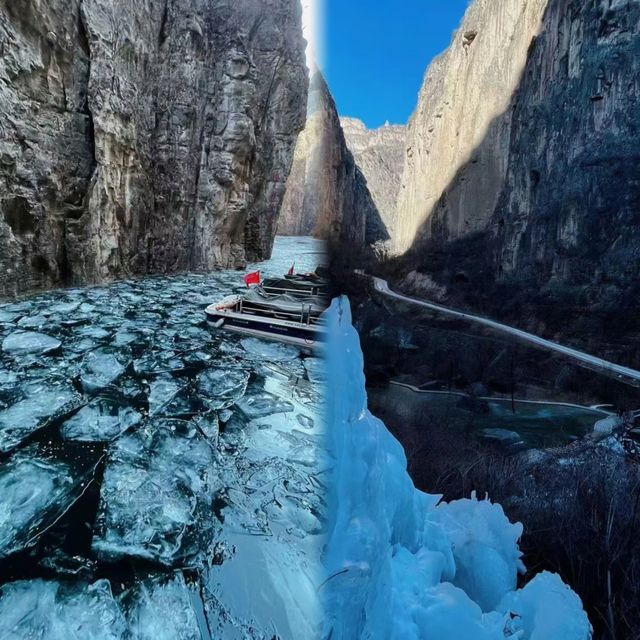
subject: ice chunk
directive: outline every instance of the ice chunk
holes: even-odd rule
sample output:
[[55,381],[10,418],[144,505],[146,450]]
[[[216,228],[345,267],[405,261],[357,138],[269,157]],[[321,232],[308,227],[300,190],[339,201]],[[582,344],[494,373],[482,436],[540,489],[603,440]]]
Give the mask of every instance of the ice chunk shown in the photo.
[[557,574],[543,572],[532,579],[523,589],[507,594],[497,610],[510,615],[506,635],[524,640],[584,640],[591,637],[592,629],[579,597],[567,586]]
[[294,410],[294,405],[290,402],[281,398],[258,387],[254,386],[248,390],[246,394],[237,403],[238,409],[250,420],[261,418],[274,414],[289,412]]
[[50,306],[47,310],[50,313],[54,313],[64,315],[72,314],[75,311],[80,307],[80,301],[72,301],[62,302],[62,301],[57,303]]
[[217,443],[219,432],[219,421],[218,414],[213,411],[194,419],[194,422],[207,439],[207,440],[213,444]]
[[12,323],[20,317],[20,312],[15,310],[0,308],[0,324],[5,324]]
[[470,598],[480,605],[483,611],[491,611],[495,609],[507,592],[515,590],[517,581],[517,573],[525,570],[517,544],[523,529],[520,523],[513,524],[508,521],[501,506],[486,500],[477,501],[474,496],[469,500],[461,500],[442,504],[430,514],[431,521],[439,523],[447,534],[452,545],[456,569],[456,574],[453,583],[464,590]]
[[43,427],[52,419],[63,415],[80,405],[82,401],[78,393],[65,386],[58,386],[34,385],[27,388],[27,396],[8,408],[0,412],[0,451],[7,452],[14,448],[34,432]]
[[324,361],[319,358],[308,357],[303,360],[303,362],[309,381],[315,384],[322,385],[326,380],[326,369]]
[[149,415],[154,416],[167,415],[169,406],[176,401],[181,393],[186,389],[186,382],[169,376],[165,376],[156,379],[150,382],[148,399],[149,407]]
[[37,579],[9,583],[0,587],[0,638],[13,639],[46,640],[125,640],[127,630],[126,621],[112,594],[109,582],[105,580],[100,580],[90,585],[81,584],[71,585],[58,582]]
[[113,384],[124,372],[127,368],[120,361],[113,352],[105,348],[101,348],[90,352],[84,357],[82,366],[81,381],[84,391],[90,393],[103,389]]
[[181,572],[166,577],[152,577],[140,583],[121,597],[120,601],[124,609],[132,640],[200,640],[204,637],[200,631],[197,618],[191,600],[199,598],[195,591],[187,585]]
[[85,406],[61,425],[61,433],[64,439],[68,440],[89,441],[109,441],[116,438],[130,427],[139,422],[142,417],[139,413],[130,407],[125,407],[105,398],[100,398]]
[[23,331],[17,331],[10,334],[3,340],[2,347],[4,351],[13,355],[36,354],[45,354],[59,349],[61,345],[61,341],[45,334],[35,332]]
[[85,475],[77,471],[75,473],[67,463],[39,455],[37,446],[33,445],[17,454],[0,468],[0,557],[4,557],[31,545],[47,525],[53,522],[68,509],[79,493],[78,487]]
[[194,425],[184,421],[157,419],[132,434],[125,434],[112,445],[101,490],[99,513],[92,547],[100,557],[110,559],[130,556],[148,559],[170,566],[197,563],[212,542],[214,523],[212,512],[213,476],[213,453],[210,446]]
[[264,360],[279,362],[293,360],[300,357],[300,350],[294,346],[279,342],[262,340],[263,339],[248,337],[250,338],[244,338],[240,341],[243,348],[247,353],[249,357],[259,361]]
[[249,372],[242,369],[211,368],[206,370],[197,377],[197,389],[203,402],[212,409],[217,410],[225,409],[233,405],[245,394],[250,375]]
[[[517,572],[522,566],[517,542],[522,530],[520,525],[509,523],[500,506],[474,499],[440,504],[440,498],[417,491],[407,473],[405,452],[381,422],[368,413],[362,355],[346,297],[334,301],[326,316],[329,329],[327,390],[331,401],[328,406],[330,450],[336,462],[329,484],[328,500],[334,505],[329,520],[325,557],[326,580],[323,586],[325,610],[325,634],[337,640],[365,637],[374,640],[390,638],[444,640],[502,640],[523,633],[526,640],[589,640],[591,631],[577,596],[566,592],[552,602],[535,592],[515,591]],[[541,619],[549,608],[552,618],[547,627]],[[523,615],[522,621],[510,618],[507,612]],[[555,590],[546,582],[539,590]]]

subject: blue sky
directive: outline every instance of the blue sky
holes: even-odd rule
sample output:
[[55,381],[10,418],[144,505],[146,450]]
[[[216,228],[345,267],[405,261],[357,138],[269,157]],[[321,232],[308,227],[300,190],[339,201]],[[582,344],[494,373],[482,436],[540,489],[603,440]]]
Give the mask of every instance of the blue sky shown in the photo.
[[368,0],[326,0],[324,22],[326,36],[325,49],[325,76],[336,101],[340,115],[361,118],[369,128],[380,126],[387,120],[393,123],[405,123],[414,109],[424,73],[430,61],[450,44],[452,32],[458,27],[469,0]]

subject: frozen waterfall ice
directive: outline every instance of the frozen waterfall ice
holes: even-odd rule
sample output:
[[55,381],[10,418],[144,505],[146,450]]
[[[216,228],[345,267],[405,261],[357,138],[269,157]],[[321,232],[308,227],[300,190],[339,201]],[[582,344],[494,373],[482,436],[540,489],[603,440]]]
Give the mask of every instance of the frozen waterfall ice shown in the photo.
[[441,498],[417,491],[407,473],[404,451],[382,422],[368,412],[362,358],[358,335],[352,324],[349,303],[345,297],[334,300],[327,314],[330,336],[327,358],[329,449],[335,461],[329,494],[328,542],[324,560],[326,576],[321,590],[325,614],[325,636],[337,640],[350,640],[354,638],[418,640],[505,640],[589,640],[592,630],[579,598],[556,575],[541,573],[520,590],[515,590],[518,571],[523,569],[518,543],[522,526],[510,523],[499,505],[475,498],[441,504]]

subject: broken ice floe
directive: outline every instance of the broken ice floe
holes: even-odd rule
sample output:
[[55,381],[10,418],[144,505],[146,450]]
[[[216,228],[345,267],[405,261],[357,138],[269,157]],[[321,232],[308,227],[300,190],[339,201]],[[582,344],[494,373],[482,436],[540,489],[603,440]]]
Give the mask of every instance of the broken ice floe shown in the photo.
[[91,460],[91,456],[83,456],[81,464],[71,464],[42,452],[37,445],[32,445],[16,454],[0,468],[0,557],[4,557],[30,546],[44,530],[53,523],[69,508],[82,492],[90,478],[95,467],[96,459]]
[[294,346],[283,343],[263,340],[262,339],[249,337],[250,338],[243,338],[240,342],[248,357],[259,360],[267,360],[277,362],[286,362],[300,357],[300,350]]
[[0,451],[5,452],[9,451],[17,446],[34,432],[43,427],[52,419],[61,416],[82,404],[82,399],[76,392],[66,386],[31,385],[24,390],[25,396],[0,413]]
[[82,408],[70,418],[63,422],[60,428],[62,437],[67,440],[90,441],[96,442],[113,440],[132,426],[138,423],[142,418],[141,414],[130,407],[125,406],[106,398],[98,398]]
[[213,368],[205,371],[198,376],[197,381],[197,389],[204,403],[212,409],[217,410],[225,409],[232,406],[245,394],[250,375],[248,371],[239,368],[233,369]]
[[130,637],[136,640],[202,640],[204,636],[201,632],[194,604],[200,598],[186,582],[182,574],[178,572],[165,577],[154,576],[139,582],[120,597],[120,603],[124,610],[129,629]]
[[294,405],[289,401],[266,391],[259,387],[254,386],[248,389],[244,396],[237,402],[238,409],[250,420],[252,420],[279,413],[290,412],[294,410]]
[[83,360],[81,378],[82,386],[85,392],[90,393],[98,391],[111,385],[126,371],[127,363],[123,364],[116,354],[105,348],[101,348],[87,353]]
[[67,640],[74,638],[85,640],[124,640],[127,629],[127,623],[112,594],[108,580],[100,580],[90,585],[81,584],[74,585],[39,579],[13,582],[0,587],[0,638],[28,638],[32,640]]
[[184,421],[156,419],[134,433],[122,436],[113,446],[109,454],[101,491],[100,503],[93,548],[100,557],[108,559],[130,556],[151,560],[167,565],[188,565],[204,554],[213,541],[214,523],[211,508],[214,490],[218,481],[213,464],[213,453],[206,440],[193,424]]
[[152,576],[144,578],[115,598],[109,580],[104,579],[91,583],[80,582],[74,585],[53,580],[16,581],[0,587],[0,638],[28,638],[32,640],[142,640],[201,640],[206,636],[202,633],[194,604],[200,597],[187,584],[181,573],[167,576]]
[[3,341],[2,346],[3,351],[15,355],[31,354],[35,353],[40,354],[45,354],[59,349],[62,343],[57,339],[45,334],[34,332],[22,331],[18,331],[8,335]]

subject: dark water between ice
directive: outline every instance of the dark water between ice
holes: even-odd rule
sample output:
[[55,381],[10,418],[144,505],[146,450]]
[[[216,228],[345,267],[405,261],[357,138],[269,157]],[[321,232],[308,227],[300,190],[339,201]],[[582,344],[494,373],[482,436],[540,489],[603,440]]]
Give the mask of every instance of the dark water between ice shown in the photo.
[[[204,307],[217,299],[243,289],[242,272],[224,271],[212,274],[146,278],[102,286],[53,291],[0,306],[0,637],[61,638],[231,638],[312,637],[318,618],[315,595],[323,509],[323,478],[326,468],[321,388],[322,362],[288,346],[216,331],[205,324]],[[277,238],[273,259],[258,266],[265,275],[281,276],[295,260],[297,271],[310,270],[323,261],[322,245],[308,238]]]

